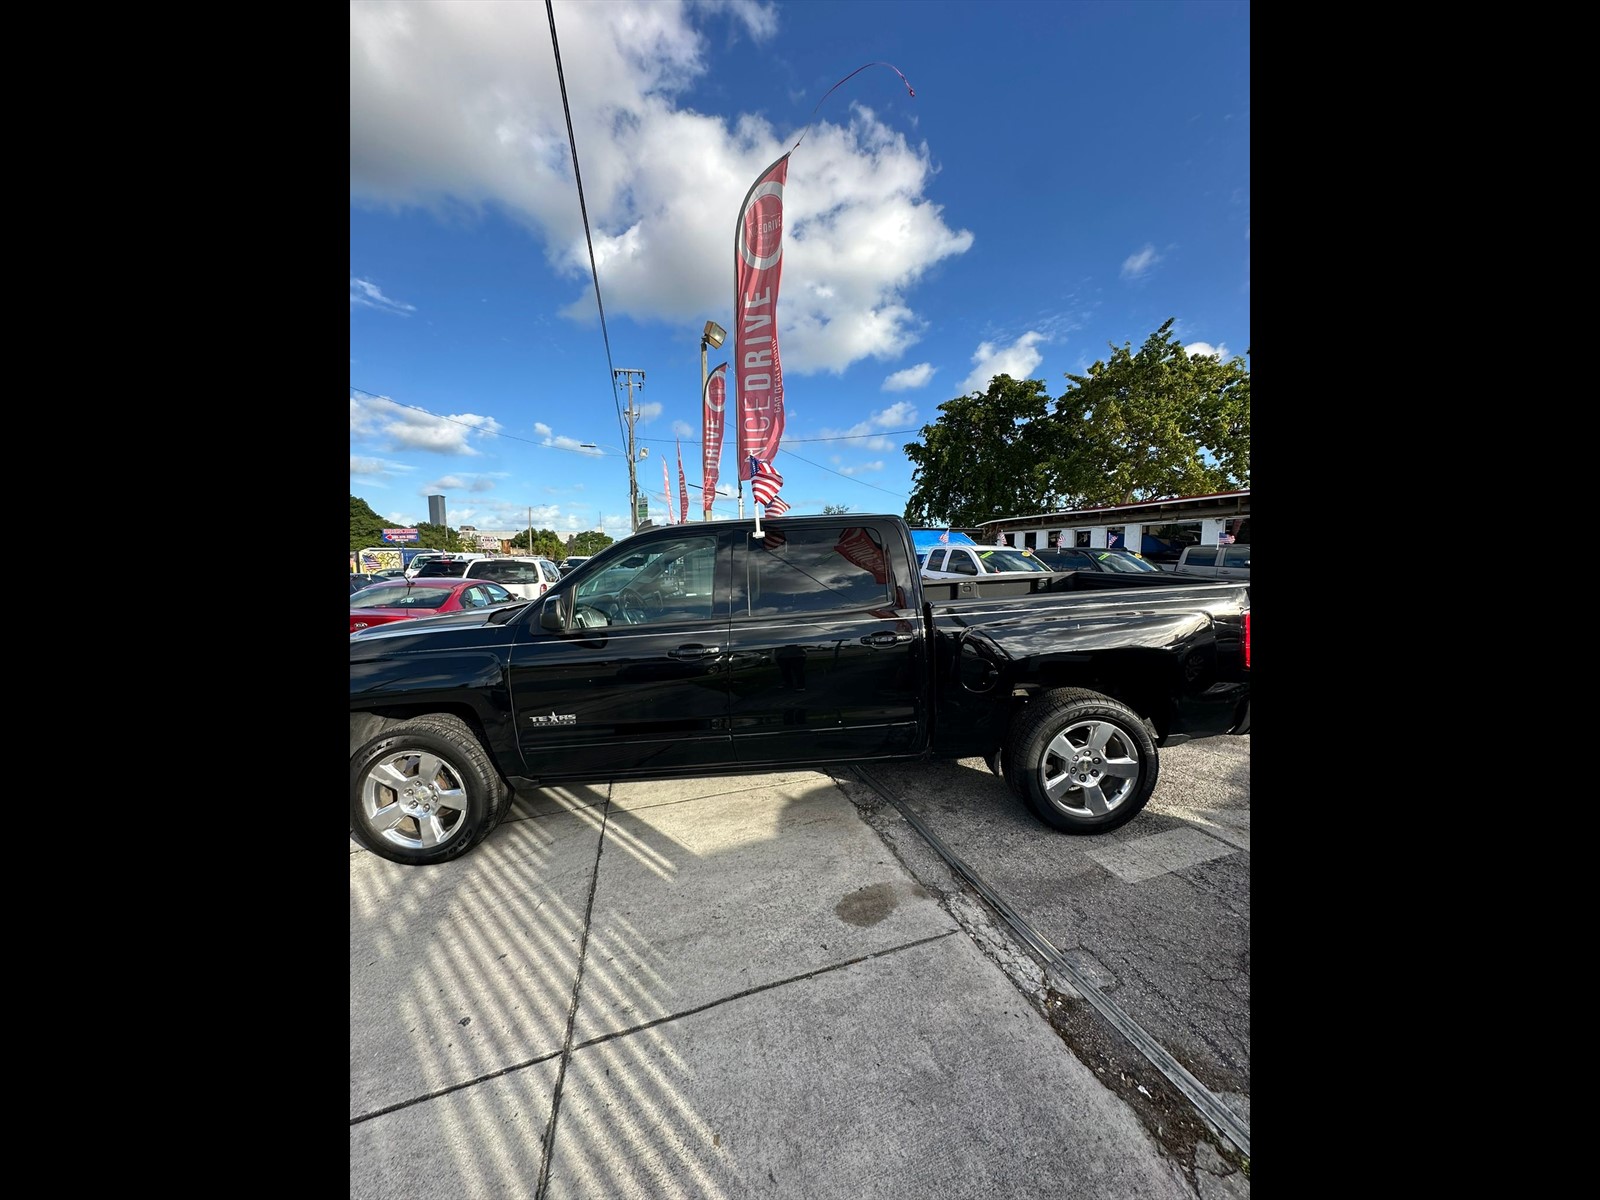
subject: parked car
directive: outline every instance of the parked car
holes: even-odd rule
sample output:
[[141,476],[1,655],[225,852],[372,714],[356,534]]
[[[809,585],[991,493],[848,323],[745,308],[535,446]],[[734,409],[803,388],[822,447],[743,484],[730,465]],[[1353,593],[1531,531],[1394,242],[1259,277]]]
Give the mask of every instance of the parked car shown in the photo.
[[[469,561],[458,577],[468,579],[486,579],[499,583],[515,594],[527,599],[536,599],[561,579],[560,572],[553,559],[539,557],[503,556]],[[430,574],[426,568],[419,578]],[[452,567],[463,564],[443,564]]]
[[415,578],[423,566],[430,562],[439,561],[469,560],[488,557],[481,553],[434,551],[420,552],[405,565],[405,574],[407,578]]
[[929,551],[920,568],[923,579],[938,580],[980,576],[1011,576],[1047,573],[1051,570],[1029,551],[1007,547],[971,545],[963,546],[937,547]]
[[522,598],[535,600],[560,579],[560,571],[552,560],[539,557],[498,556],[500,557],[456,558],[429,562],[422,567],[414,578],[419,580],[440,578],[483,579],[493,580]]
[[1160,573],[1158,567],[1145,559],[1123,548],[1059,547],[1061,548],[1035,549],[1029,552],[1053,571],[1078,570],[1104,571],[1131,574]]
[[405,568],[386,568],[370,573],[370,579],[374,581],[381,581],[395,579],[407,579]]
[[1220,545],[1192,545],[1185,548],[1175,568],[1175,574],[1217,578],[1250,580],[1250,543]]
[[368,574],[358,573],[351,573],[350,578],[350,589],[352,593],[366,586],[374,581],[374,576]]
[[562,559],[558,565],[559,572],[563,577],[575,567],[583,562],[587,561],[590,556],[584,555],[569,555]]
[[391,581],[371,584],[351,595],[351,632],[391,622],[513,603],[525,603],[524,598],[514,595],[503,586],[492,581],[441,578],[435,579]]

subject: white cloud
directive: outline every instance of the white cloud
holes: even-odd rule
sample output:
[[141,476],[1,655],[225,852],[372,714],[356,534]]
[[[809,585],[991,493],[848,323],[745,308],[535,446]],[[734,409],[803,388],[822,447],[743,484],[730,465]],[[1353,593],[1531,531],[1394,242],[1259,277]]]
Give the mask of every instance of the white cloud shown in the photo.
[[[728,292],[730,220],[757,174],[793,145],[794,130],[746,113],[731,121],[674,107],[677,94],[707,70],[706,36],[767,40],[777,32],[778,8],[754,3],[668,4],[647,0],[555,5],[563,74],[582,85],[582,102],[570,109],[595,257],[606,281],[606,313],[696,328],[709,315],[733,331]],[[492,207],[523,220],[554,270],[571,281],[570,320],[597,321],[582,213],[575,199],[565,114],[544,5],[364,0],[351,6],[351,204],[429,210],[453,220],[471,221]],[[796,375],[839,371],[864,358],[891,361],[920,339],[924,321],[906,304],[906,293],[930,268],[973,245],[971,232],[951,229],[925,194],[934,172],[929,152],[859,103],[846,108],[842,102],[829,119],[818,119],[792,158],[785,195],[784,304],[779,318],[785,370]],[[875,95],[902,95],[900,81],[889,79]]]
[[481,453],[471,444],[472,440],[496,435],[502,426],[492,417],[468,413],[439,416],[399,404],[384,397],[351,395],[350,400],[350,434],[352,444],[368,444],[384,449],[399,449],[477,457]]
[[915,425],[918,419],[918,411],[914,405],[901,401],[870,415],[868,419],[845,429],[823,428],[818,435],[825,439],[847,438],[858,439],[852,448],[881,451],[900,450],[904,444],[903,437],[872,436],[880,430],[902,430]]
[[606,452],[597,445],[586,446],[580,440],[566,435],[555,435],[551,426],[541,422],[535,422],[533,427],[536,434],[540,436],[542,445],[574,451],[585,456],[597,457]]
[[1047,339],[1041,332],[1029,331],[1009,345],[999,346],[990,342],[982,342],[972,356],[975,368],[960,385],[962,395],[986,392],[994,375],[1006,374],[1017,380],[1029,379],[1042,359],[1042,354],[1034,348],[1036,344]]
[[350,302],[352,306],[362,306],[407,315],[416,310],[413,305],[394,300],[384,295],[379,287],[367,280],[352,277],[350,281]]
[[923,362],[894,373],[887,377],[882,386],[883,391],[896,391],[922,387],[931,381],[936,369],[929,362]]
[[1121,276],[1125,279],[1137,279],[1141,277],[1162,260],[1162,256],[1157,253],[1153,245],[1148,243],[1139,250],[1125,259],[1121,267]]
[[1184,346],[1186,354],[1192,357],[1197,355],[1204,356],[1214,356],[1223,362],[1227,362],[1231,356],[1225,343],[1214,347],[1205,342],[1195,342]]

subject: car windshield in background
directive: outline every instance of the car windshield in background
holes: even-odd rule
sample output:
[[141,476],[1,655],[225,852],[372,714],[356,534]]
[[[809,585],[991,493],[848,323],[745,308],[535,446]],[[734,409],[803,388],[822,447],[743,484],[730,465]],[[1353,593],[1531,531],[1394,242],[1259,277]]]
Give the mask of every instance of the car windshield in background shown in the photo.
[[1090,551],[1091,555],[1107,570],[1116,572],[1133,573],[1160,573],[1159,567],[1127,551],[1112,549]]
[[436,608],[446,602],[454,589],[454,585],[444,586],[430,586],[413,582],[409,584],[399,583],[375,583],[351,594],[351,608],[403,607],[412,608]]
[[1033,556],[1018,549],[998,549],[981,549],[976,552],[985,573],[1015,572],[1049,572],[1050,568]]
[[459,578],[464,576],[469,560],[457,560],[453,561],[439,560],[429,560],[416,573],[415,578],[436,577],[450,577]]

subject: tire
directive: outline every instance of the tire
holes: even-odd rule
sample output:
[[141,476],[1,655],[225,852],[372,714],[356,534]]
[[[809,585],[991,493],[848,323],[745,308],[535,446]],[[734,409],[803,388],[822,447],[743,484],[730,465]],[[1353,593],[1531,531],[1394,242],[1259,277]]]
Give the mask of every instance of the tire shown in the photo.
[[382,858],[405,865],[429,865],[457,859],[476,846],[500,823],[510,806],[512,791],[495,769],[481,741],[462,719],[444,714],[430,714],[387,729],[351,755],[350,830],[357,843]]
[[1062,688],[1043,694],[1018,715],[1003,758],[1006,781],[1044,823],[1064,832],[1093,834],[1115,829],[1141,812],[1154,790],[1159,774],[1158,750],[1145,721],[1127,705],[1094,691]]

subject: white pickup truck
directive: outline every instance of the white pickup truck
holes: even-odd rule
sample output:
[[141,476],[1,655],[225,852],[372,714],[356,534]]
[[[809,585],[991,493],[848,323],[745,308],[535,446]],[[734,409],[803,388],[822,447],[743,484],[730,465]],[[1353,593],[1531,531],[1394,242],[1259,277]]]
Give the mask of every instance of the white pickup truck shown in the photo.
[[1223,579],[1250,580],[1250,543],[1237,544],[1215,544],[1193,545],[1185,547],[1174,569],[1176,575]]
[[969,545],[938,546],[921,558],[920,575],[927,580],[939,580],[1002,576],[1027,576],[1040,573],[1050,573],[1052,569],[1026,549],[997,546]]

